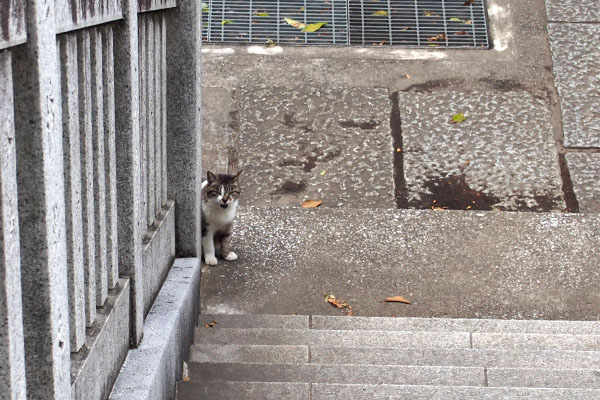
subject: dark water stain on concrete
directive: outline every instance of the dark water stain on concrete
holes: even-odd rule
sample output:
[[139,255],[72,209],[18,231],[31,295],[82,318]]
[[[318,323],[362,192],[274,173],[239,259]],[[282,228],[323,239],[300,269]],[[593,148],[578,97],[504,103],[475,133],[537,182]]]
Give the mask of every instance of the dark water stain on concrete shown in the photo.
[[295,127],[297,123],[294,118],[295,114],[296,113],[285,113],[284,116],[284,125],[291,128],[291,127]]
[[392,104],[392,109],[390,117],[390,127],[393,143],[393,149],[394,179],[396,204],[398,208],[408,208],[408,193],[404,174],[403,163],[403,142],[401,124],[401,119],[399,107],[399,97],[398,92],[395,92],[390,95],[390,100]]
[[269,194],[273,195],[292,194],[303,192],[306,188],[306,183],[303,181],[297,182],[289,181],[285,181],[281,187],[274,191]]
[[379,124],[378,122],[371,119],[372,120],[360,122],[362,121],[348,120],[339,121],[339,125],[345,128],[359,128],[365,130],[371,130],[376,128]]
[[518,90],[525,90],[528,88],[520,82],[515,80],[507,79],[483,78],[479,81],[484,83],[493,89],[506,92]]
[[492,210],[494,205],[500,203],[500,199],[492,194],[474,190],[469,187],[463,175],[453,175],[442,178],[438,177],[429,177],[423,186],[432,194],[422,193],[420,201],[412,201],[408,204],[410,208],[428,209],[440,207],[444,209],[461,210]]
[[455,87],[464,87],[465,81],[461,79],[457,80],[445,79],[434,79],[436,80],[431,80],[421,83],[408,86],[404,91],[419,92],[426,92],[435,90],[440,89],[445,89]]
[[562,190],[564,198],[566,205],[566,211],[570,213],[576,213],[580,212],[580,206],[575,194],[572,181],[566,160],[565,154],[559,153],[558,156],[559,161],[559,165],[562,181]]

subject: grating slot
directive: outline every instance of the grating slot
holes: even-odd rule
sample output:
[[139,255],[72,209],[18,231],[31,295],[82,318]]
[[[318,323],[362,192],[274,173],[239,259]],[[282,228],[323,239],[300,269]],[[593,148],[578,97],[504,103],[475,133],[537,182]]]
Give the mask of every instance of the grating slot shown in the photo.
[[[212,43],[264,43],[268,41],[289,45],[326,45],[330,44],[355,45],[390,45],[408,47],[472,47],[489,48],[484,0],[475,0],[470,4],[464,0],[257,0],[211,0],[204,6],[203,19],[203,40]],[[315,32],[303,32],[285,22],[285,17],[307,24],[322,22],[327,23]]]

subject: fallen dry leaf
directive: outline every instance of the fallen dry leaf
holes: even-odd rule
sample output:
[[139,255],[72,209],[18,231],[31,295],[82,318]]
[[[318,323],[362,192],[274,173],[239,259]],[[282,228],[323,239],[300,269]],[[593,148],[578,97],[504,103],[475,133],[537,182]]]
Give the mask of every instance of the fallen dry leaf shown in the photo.
[[475,0],[468,0],[464,2],[463,5],[464,6],[469,6],[473,5],[474,1]]
[[355,315],[353,309],[352,311],[352,306],[350,305],[346,302],[342,300],[338,299],[333,295],[326,295],[325,297],[325,301],[338,309],[342,310],[342,311],[346,312],[346,315],[351,316]]
[[465,166],[469,166],[470,164],[470,160],[466,160],[464,163]]
[[186,381],[190,381],[190,378],[187,376],[183,378],[183,381],[188,382]]
[[323,200],[306,200],[302,202],[301,205],[304,208],[315,208],[322,204],[323,202]]
[[214,320],[209,323],[207,323],[205,324],[205,328],[213,328],[217,323],[218,322],[214,321]]
[[392,296],[394,297],[389,297],[384,300],[387,302],[398,302],[407,304],[411,304],[411,302],[403,297],[401,296]]
[[411,79],[411,75],[409,74],[405,74],[405,76],[407,79]]
[[398,153],[402,152],[402,150],[399,146],[396,150],[397,153],[398,151]]
[[434,36],[427,38],[427,41],[432,42],[430,41],[435,41],[439,40],[446,39],[446,35],[442,33],[442,34],[435,36]]
[[462,30],[458,31],[457,31],[453,34],[456,35],[468,35],[468,33],[466,31]]

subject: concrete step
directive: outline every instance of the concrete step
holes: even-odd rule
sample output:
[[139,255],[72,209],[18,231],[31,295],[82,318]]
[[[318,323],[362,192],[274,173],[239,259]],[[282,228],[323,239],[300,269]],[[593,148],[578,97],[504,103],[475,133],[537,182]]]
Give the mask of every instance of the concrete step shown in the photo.
[[[352,304],[354,316],[525,319],[596,321],[600,305],[597,251],[600,246],[600,214],[582,214],[405,210],[325,208],[321,209],[246,207],[241,205],[231,243],[239,258],[234,263],[220,260],[217,266],[203,267],[201,313],[213,314],[343,315],[341,311],[324,301],[324,296],[331,294]],[[400,294],[413,304],[384,303],[384,298]]]
[[373,399],[416,400],[463,400],[467,399],[494,400],[538,400],[542,399],[561,400],[591,400],[600,398],[600,390],[594,389],[546,388],[511,388],[444,386],[384,385],[338,384],[275,383],[270,382],[179,382],[177,396],[179,400],[342,400],[369,400]]
[[398,365],[331,365],[310,363],[304,364],[225,363],[197,363],[193,362],[188,365],[190,378],[199,381],[280,382],[340,384],[385,384],[463,386],[573,388],[600,389],[600,370],[523,368],[495,368]]
[[223,345],[233,344],[242,345],[297,345],[328,346],[334,344],[339,347],[388,347],[413,348],[427,349],[432,348],[531,350],[559,350],[596,351],[600,350],[600,335],[548,334],[490,333],[450,332],[398,331],[370,331],[274,329],[239,329],[225,328],[215,329],[198,327],[195,334],[195,343]]
[[465,349],[435,349],[357,347],[303,346],[233,345],[196,344],[191,347],[190,361],[197,362],[238,363],[286,363],[297,364],[309,362],[310,352],[310,362],[318,364],[351,364],[396,365],[446,366],[498,368],[548,368],[571,369],[598,369],[600,365],[600,351],[515,350]]
[[419,331],[448,332],[469,332],[554,334],[577,334],[600,335],[600,321],[537,320],[511,320],[489,319],[397,317],[368,317],[354,316],[350,319],[346,316],[298,315],[200,314],[198,326],[203,327],[207,324],[214,322],[213,328],[241,328],[278,329],[305,329],[334,330]]

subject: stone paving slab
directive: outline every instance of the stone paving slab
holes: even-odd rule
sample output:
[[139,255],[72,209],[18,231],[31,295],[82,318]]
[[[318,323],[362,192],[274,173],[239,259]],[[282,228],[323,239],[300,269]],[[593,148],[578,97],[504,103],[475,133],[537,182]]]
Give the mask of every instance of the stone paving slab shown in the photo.
[[262,363],[305,363],[309,362],[309,353],[308,346],[293,346],[281,345],[277,346],[267,345],[221,345],[209,344],[205,345],[197,344],[191,347],[190,361],[195,362],[215,362],[240,363],[255,362],[258,360]]
[[599,398],[600,390],[588,389],[574,389],[518,388],[463,387],[433,386],[383,385],[371,385],[313,384],[311,390],[312,400],[337,400],[341,399],[354,400],[388,399],[401,400],[461,400],[468,399],[491,400],[538,400],[542,399],[563,400],[590,400]]
[[559,333],[600,335],[600,321],[561,321],[539,320],[517,320],[483,319],[441,318],[368,317],[355,316],[349,319],[343,316],[331,316],[315,315],[311,317],[312,321],[311,328],[316,329],[343,330],[365,330],[434,331],[444,332],[453,331],[512,333],[540,333],[555,334]]
[[600,335],[583,335],[561,334],[523,334],[491,333],[472,333],[472,348],[479,349],[509,349],[516,350],[520,349],[525,350],[567,350],[590,351],[600,351]]
[[195,379],[209,381],[281,382],[336,383],[390,384],[400,382],[411,385],[484,386],[484,368],[458,367],[421,366],[388,366],[366,365],[329,365],[307,364],[282,364],[202,363],[189,363],[189,377]]
[[199,314],[198,327],[202,328],[207,324],[215,322],[214,329],[225,328],[236,328],[289,329],[305,329],[309,328],[309,315],[237,315],[219,314],[215,315],[211,314]]
[[178,382],[177,395],[177,400],[196,400],[200,399],[215,400],[305,400],[309,400],[310,386],[308,383],[300,383],[258,382],[237,382]]
[[559,369],[555,368],[551,369],[499,368],[488,368],[487,373],[488,385],[491,387],[530,387],[561,388],[575,388],[600,389],[600,370],[564,369]]
[[442,365],[495,368],[510,367],[515,367],[575,369],[597,369],[600,364],[600,352],[592,351],[562,351],[541,350],[533,351],[529,350],[483,349],[431,349],[354,347],[353,348],[343,347],[310,346],[311,362],[323,364],[367,364],[390,365]]
[[[557,151],[554,139],[551,113],[547,99],[535,96],[526,91],[502,92],[480,92],[437,91],[432,93],[418,92],[399,93],[400,116],[402,120],[402,150],[408,205],[416,208],[447,207],[454,209],[510,210],[535,211],[565,210],[563,197]],[[449,119],[457,113],[463,113],[466,118],[464,122],[452,124]]]
[[600,21],[600,9],[596,1],[566,0],[545,0],[548,19],[550,21],[575,22],[595,22]]
[[[529,213],[401,210],[317,209],[258,207],[240,207],[232,240],[233,248],[240,258],[234,262],[219,261],[217,266],[203,267],[201,312],[239,314],[314,314],[344,316],[342,312],[324,301],[324,295],[332,294],[352,305],[356,316],[452,317],[467,318],[597,320],[600,299],[597,290],[600,280],[597,251],[600,246],[600,214]],[[383,298],[400,294],[410,300],[412,305],[383,303]]]
[[296,206],[306,199],[323,199],[323,207],[356,207],[393,208],[395,203],[393,193],[393,152],[389,125],[391,106],[388,91],[384,89],[352,88],[262,87],[241,90],[239,99],[240,115],[240,165],[244,170],[242,204],[251,205]]
[[600,212],[600,153],[566,153],[566,160],[569,170],[574,192],[578,202],[580,212],[589,212],[596,213]]
[[[600,147],[600,52],[594,51],[596,38],[600,35],[600,24],[563,24],[549,23],[548,27],[556,85],[559,95],[561,104],[564,136],[564,143],[566,147]],[[593,7],[599,8],[594,3]]]

